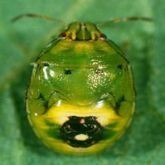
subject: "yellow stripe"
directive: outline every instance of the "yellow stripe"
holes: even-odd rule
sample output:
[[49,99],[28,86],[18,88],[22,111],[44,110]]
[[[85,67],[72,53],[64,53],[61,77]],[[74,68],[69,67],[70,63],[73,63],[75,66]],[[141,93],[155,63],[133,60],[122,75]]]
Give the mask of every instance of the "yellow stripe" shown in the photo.
[[54,106],[50,109],[48,111],[45,115],[45,118],[50,119],[55,123],[61,125],[68,120],[69,116],[80,116],[85,117],[90,116],[94,116],[96,117],[98,122],[103,126],[107,125],[116,121],[120,120],[120,118],[115,112],[113,109],[105,105],[104,105],[101,107],[100,108],[92,106],[90,107],[82,107],[66,104],[62,104],[62,105],[58,107],[59,106]]

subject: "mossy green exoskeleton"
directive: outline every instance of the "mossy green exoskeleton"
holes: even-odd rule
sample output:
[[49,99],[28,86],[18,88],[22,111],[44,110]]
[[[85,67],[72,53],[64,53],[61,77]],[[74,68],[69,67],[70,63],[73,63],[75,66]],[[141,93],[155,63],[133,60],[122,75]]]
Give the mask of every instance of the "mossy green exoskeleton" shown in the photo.
[[[30,84],[27,93],[27,98],[26,102],[28,118],[32,127],[36,134],[46,146],[55,151],[70,154],[89,154],[98,152],[115,143],[123,134],[131,122],[135,107],[135,95],[134,84],[131,67],[122,50],[112,41],[106,38],[106,35],[101,32],[95,24],[87,22],[72,22],[60,35],[47,45],[34,63]],[[144,20],[149,21],[152,19],[144,17],[129,17],[125,19],[117,19],[111,22],[114,22],[132,20]],[[14,18],[13,21],[14,21],[24,16],[33,17],[37,17],[33,14],[25,14]],[[36,15],[38,17],[46,19],[53,19],[50,17]]]
[[70,24],[67,30],[62,33],[57,39],[50,43],[48,47],[44,50],[34,64],[30,85],[27,94],[27,109],[28,117],[33,128],[38,137],[50,148],[57,151],[74,154],[83,154],[94,153],[114,143],[125,131],[131,121],[135,106],[135,94],[131,68],[123,53],[118,46],[111,41],[107,39],[105,35],[101,33],[95,25],[91,23],[85,23],[75,22]]

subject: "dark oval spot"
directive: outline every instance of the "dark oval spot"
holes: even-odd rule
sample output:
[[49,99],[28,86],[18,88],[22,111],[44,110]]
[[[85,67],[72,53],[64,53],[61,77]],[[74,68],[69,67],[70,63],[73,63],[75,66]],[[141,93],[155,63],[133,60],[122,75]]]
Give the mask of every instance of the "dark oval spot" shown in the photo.
[[49,66],[49,63],[45,62],[41,63],[44,65],[42,66]]
[[66,69],[65,71],[64,69],[64,74],[68,75],[73,73],[72,72],[70,69]]
[[[89,116],[85,117],[79,116],[70,116],[68,120],[62,125],[60,129],[60,133],[61,139],[68,144],[73,147],[79,147],[83,148],[88,147],[98,142],[103,139],[103,135],[104,129],[98,121],[97,121],[95,116]],[[80,140],[75,139],[75,136],[81,134],[83,134],[87,136],[88,137],[87,139],[82,141]],[[84,120],[84,122],[82,123],[79,121]]]
[[119,64],[117,67],[117,68],[122,69],[123,68],[122,64]]

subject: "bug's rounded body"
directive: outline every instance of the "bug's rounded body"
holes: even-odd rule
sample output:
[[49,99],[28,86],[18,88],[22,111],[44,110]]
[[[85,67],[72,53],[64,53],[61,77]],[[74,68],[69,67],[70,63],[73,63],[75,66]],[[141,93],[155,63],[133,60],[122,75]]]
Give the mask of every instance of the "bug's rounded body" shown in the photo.
[[34,65],[31,81],[27,94],[27,111],[29,120],[35,132],[42,141],[50,148],[57,151],[74,154],[82,154],[95,153],[112,144],[122,135],[130,123],[134,109],[135,95],[132,77],[132,73],[128,62],[124,57],[122,51],[111,41],[107,40],[103,34],[99,32],[96,26],[90,23],[76,23],[71,24],[65,32],[61,34],[59,38],[51,43],[41,54]]

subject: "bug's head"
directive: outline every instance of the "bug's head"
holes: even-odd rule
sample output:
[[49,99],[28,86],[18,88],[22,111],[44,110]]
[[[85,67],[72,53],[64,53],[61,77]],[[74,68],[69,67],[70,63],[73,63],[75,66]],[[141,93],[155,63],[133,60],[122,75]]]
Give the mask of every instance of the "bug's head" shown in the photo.
[[68,27],[67,30],[66,30],[60,34],[60,38],[61,37],[64,39],[68,39],[80,41],[97,40],[105,40],[106,36],[101,32],[99,30],[95,24],[87,22],[75,22],[71,23]]
[[102,139],[103,135],[103,128],[100,124],[96,119],[96,117],[92,116],[84,117],[74,116],[70,116],[68,120],[63,124],[60,130],[60,134],[62,139],[68,144],[73,147],[79,147],[83,148],[88,147],[96,143]]

